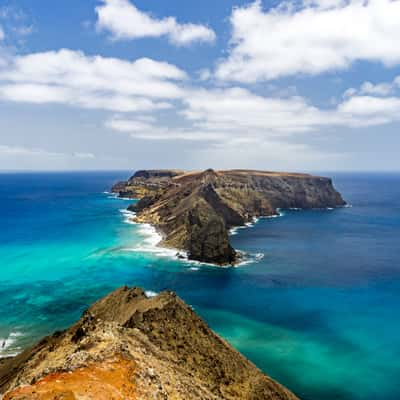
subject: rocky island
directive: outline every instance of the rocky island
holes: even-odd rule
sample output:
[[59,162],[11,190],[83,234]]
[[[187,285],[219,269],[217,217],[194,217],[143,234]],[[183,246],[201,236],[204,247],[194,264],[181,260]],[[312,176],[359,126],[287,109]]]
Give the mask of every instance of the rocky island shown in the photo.
[[225,399],[230,400],[296,400],[296,396],[263,373],[210,329],[207,325],[194,311],[172,292],[163,292],[154,297],[149,297],[142,289],[123,287],[116,290],[90,307],[76,324],[66,330],[45,338],[31,348],[13,358],[4,361],[0,366],[0,397],[4,400],[146,400],[150,399],[207,400]]
[[235,264],[241,255],[232,248],[229,239],[229,230],[234,227],[241,226],[259,217],[276,215],[279,209],[298,208],[303,209],[339,207],[346,204],[339,192],[335,190],[331,179],[307,174],[244,170],[216,171],[209,169],[204,171],[187,172],[180,170],[139,170],[127,181],[117,183],[111,190],[120,196],[140,200],[130,206],[129,210],[135,212],[134,220],[139,223],[150,223],[160,232],[163,238],[160,245],[185,252],[189,259],[221,265]]

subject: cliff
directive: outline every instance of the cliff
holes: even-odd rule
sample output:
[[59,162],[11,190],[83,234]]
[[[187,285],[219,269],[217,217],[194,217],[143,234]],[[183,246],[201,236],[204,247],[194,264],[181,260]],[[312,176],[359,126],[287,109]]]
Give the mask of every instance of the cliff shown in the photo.
[[216,171],[210,169],[202,172],[185,172],[178,170],[161,170],[139,171],[127,181],[118,183],[112,190],[123,196],[141,200],[128,208],[136,213],[135,221],[153,224],[164,236],[160,245],[186,251],[190,259],[223,265],[234,263],[239,256],[229,243],[229,228],[243,225],[256,217],[275,215],[278,208],[300,208],[305,209],[343,206],[345,203],[341,196],[335,189],[331,179],[307,174],[285,173],[240,170]]
[[0,396],[4,394],[3,400],[74,400],[79,399],[116,400],[163,399],[197,400],[202,399],[296,400],[295,396],[286,389],[265,375],[226,342],[218,336],[174,293],[166,292],[150,298],[139,288],[122,287],[113,292],[90,307],[76,324],[64,331],[45,338],[33,347],[16,357],[5,361],[0,367]]

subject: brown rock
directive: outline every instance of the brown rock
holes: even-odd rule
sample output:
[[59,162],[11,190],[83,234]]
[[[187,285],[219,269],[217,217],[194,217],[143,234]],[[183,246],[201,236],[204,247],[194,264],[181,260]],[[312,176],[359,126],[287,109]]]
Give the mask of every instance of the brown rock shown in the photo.
[[141,199],[137,204],[130,206],[130,210],[137,212],[136,221],[153,224],[164,235],[161,245],[186,251],[191,259],[223,265],[235,263],[238,255],[229,243],[228,230],[233,227],[243,225],[254,217],[275,215],[278,208],[321,208],[341,206],[345,204],[340,194],[334,189],[331,179],[304,174],[238,170],[218,171],[210,169],[203,172],[185,172],[174,170],[166,170],[138,171],[127,183],[121,192],[125,197],[128,192],[133,197]]
[[90,307],[76,324],[67,330],[47,338],[5,364],[0,370],[0,394],[5,393],[4,400],[107,399],[175,399],[179,400],[218,399],[240,400],[249,399],[259,400],[266,399],[292,400],[297,399],[292,393],[265,375],[250,362],[217,335],[174,293],[164,292],[153,298],[147,298],[142,289],[123,287],[113,292]]

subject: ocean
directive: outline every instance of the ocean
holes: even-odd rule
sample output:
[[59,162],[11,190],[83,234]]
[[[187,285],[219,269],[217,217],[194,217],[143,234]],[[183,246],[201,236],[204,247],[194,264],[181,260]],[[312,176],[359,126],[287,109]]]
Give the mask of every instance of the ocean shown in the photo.
[[268,374],[292,390],[304,400],[398,400],[400,396],[400,317],[400,174],[334,174],[334,183],[351,207],[328,210],[281,210],[281,217],[260,219],[250,227],[237,230],[232,237],[233,246],[248,253],[248,261],[235,268],[220,268],[174,259],[174,252],[154,248],[157,238],[152,227],[132,224],[125,210],[131,201],[116,198],[107,192],[114,182],[129,176],[129,172],[83,172],[79,173],[0,173],[0,357],[16,354],[43,336],[67,327],[95,300],[121,285],[140,286],[151,292],[173,289],[202,316],[211,327]]

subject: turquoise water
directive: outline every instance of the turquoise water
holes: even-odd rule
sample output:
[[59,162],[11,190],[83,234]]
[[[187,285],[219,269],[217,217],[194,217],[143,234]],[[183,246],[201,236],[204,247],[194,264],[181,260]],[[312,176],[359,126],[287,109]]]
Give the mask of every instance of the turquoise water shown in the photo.
[[232,239],[234,246],[249,253],[253,261],[238,268],[222,269],[174,260],[167,251],[154,253],[149,229],[126,223],[126,217],[121,211],[130,203],[104,193],[114,181],[127,177],[129,172],[100,173],[0,174],[0,355],[14,354],[44,335],[66,327],[78,318],[84,309],[96,299],[122,284],[138,285],[155,292],[168,288],[175,290],[203,316],[211,326],[267,373],[286,385],[304,399],[396,400],[400,398],[400,365],[398,361],[400,353],[400,175],[366,175],[342,174],[335,177],[336,185],[353,207],[327,211],[285,211],[281,218],[259,220],[252,228],[242,229]]

